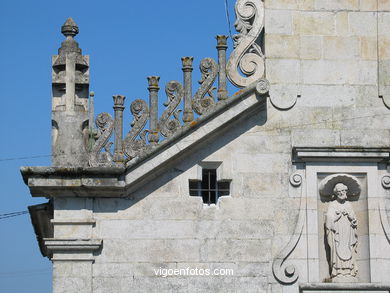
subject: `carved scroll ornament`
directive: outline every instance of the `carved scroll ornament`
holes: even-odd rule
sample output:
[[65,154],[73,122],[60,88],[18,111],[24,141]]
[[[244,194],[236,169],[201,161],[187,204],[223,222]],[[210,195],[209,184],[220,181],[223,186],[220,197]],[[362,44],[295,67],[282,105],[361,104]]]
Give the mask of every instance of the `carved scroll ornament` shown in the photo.
[[[142,154],[147,150],[146,135],[149,130],[143,130],[149,118],[149,110],[147,105],[145,101],[140,99],[136,99],[138,100],[133,101],[130,107],[130,110],[134,118],[131,124],[131,131],[127,135],[124,140],[124,153],[128,156],[130,160]],[[137,135],[141,135],[139,139],[137,139]]]
[[[215,104],[214,95],[213,91],[216,89],[213,85],[218,73],[218,66],[216,62],[211,58],[206,58],[201,61],[200,68],[201,74],[201,80],[199,81],[200,87],[196,93],[193,100],[192,105],[193,110],[198,114],[201,115],[210,110]],[[205,95],[208,94],[208,96]]]
[[260,0],[238,0],[235,7],[236,15],[236,20],[235,25],[236,29],[239,34],[233,36],[234,46],[235,48],[230,57],[227,64],[227,71],[229,80],[236,86],[241,88],[245,87],[264,76],[265,65],[264,56],[261,48],[258,43],[259,38],[264,26],[264,3]]
[[297,281],[299,276],[298,272],[295,267],[288,259],[288,258],[294,250],[298,243],[301,237],[304,225],[305,219],[305,207],[306,203],[302,195],[302,177],[299,173],[294,173],[290,178],[290,182],[292,186],[296,188],[300,188],[300,208],[299,213],[298,220],[296,224],[294,232],[288,243],[278,254],[274,259],[272,267],[273,273],[276,279],[282,284],[287,285],[292,284]]
[[[97,139],[94,144],[90,153],[89,164],[92,167],[104,166],[112,164],[112,156],[109,149],[112,144],[109,140],[112,134],[114,127],[114,122],[110,114],[103,112],[98,115],[95,121],[97,128],[97,133],[95,137]],[[101,152],[104,147],[105,152],[101,154]]]
[[[179,129],[181,125],[179,119],[179,113],[182,111],[179,109],[177,109],[182,99],[184,94],[183,87],[178,81],[171,81],[167,83],[165,91],[168,99],[163,105],[167,107],[163,113],[158,124],[161,134],[165,137],[170,137]],[[174,118],[170,119],[173,114]]]
[[[385,201],[384,199],[383,199],[379,201],[379,208],[381,224],[386,237],[389,243],[390,243],[390,226],[389,219],[387,213]],[[388,189],[390,189],[390,176],[388,175],[384,175],[381,180],[383,188]]]

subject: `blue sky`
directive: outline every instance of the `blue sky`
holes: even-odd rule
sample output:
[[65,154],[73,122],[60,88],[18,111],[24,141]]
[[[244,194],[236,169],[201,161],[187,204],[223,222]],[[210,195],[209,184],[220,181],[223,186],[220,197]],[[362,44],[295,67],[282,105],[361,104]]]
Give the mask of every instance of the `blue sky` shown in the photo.
[[[95,91],[95,113],[106,112],[112,113],[112,94],[126,95],[125,133],[129,130],[128,125],[130,121],[129,104],[136,98],[148,99],[146,76],[161,75],[161,89],[170,80],[182,80],[181,56],[194,56],[194,82],[199,79],[199,61],[205,57],[216,57],[215,34],[229,34],[224,0],[177,0],[163,1],[159,0],[137,1],[124,0],[98,1],[82,0],[55,1],[1,0],[0,5],[0,34],[2,38],[0,49],[0,76],[1,120],[0,169],[1,197],[0,214],[27,210],[27,206],[47,201],[41,198],[32,198],[22,180],[19,170],[20,166],[50,166],[51,139],[51,55],[55,55],[64,37],[60,33],[61,26],[70,15],[78,25],[80,32],[76,39],[85,54],[90,55],[90,90]],[[51,262],[41,256],[28,214],[0,220],[0,291],[6,293],[21,292],[38,293],[51,292]],[[231,22],[234,23],[233,0],[228,0]],[[166,99],[160,91],[160,102]]]

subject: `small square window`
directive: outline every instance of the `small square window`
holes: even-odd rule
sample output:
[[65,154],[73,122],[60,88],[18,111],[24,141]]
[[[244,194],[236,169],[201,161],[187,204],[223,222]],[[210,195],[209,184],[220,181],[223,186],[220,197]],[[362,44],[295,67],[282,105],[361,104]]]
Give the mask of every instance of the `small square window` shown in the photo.
[[227,180],[223,181],[217,181],[217,174],[216,169],[202,169],[202,181],[196,180],[190,180],[189,183],[190,196],[201,196],[204,203],[209,205],[217,203],[219,197],[226,196],[230,194],[230,181]]

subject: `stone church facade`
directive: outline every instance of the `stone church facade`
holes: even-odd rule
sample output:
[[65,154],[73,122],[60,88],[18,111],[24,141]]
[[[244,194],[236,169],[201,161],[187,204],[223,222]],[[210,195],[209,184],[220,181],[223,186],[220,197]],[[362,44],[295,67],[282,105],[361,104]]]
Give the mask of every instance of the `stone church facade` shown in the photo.
[[[371,1],[333,1],[237,0],[234,45],[232,53],[227,57],[227,36],[217,35],[217,60],[205,57],[200,64],[202,79],[198,89],[192,89],[193,57],[182,57],[183,80],[160,85],[158,76],[148,76],[149,101],[134,100],[129,107],[134,119],[130,131],[123,135],[124,96],[114,96],[114,116],[104,112],[94,117],[92,96],[89,92],[89,56],[85,56],[74,39],[79,29],[71,18],[61,28],[66,38],[52,61],[52,167],[21,167],[22,176],[33,196],[48,198],[49,203],[28,207],[41,252],[53,262],[53,292],[267,292],[271,293],[310,292],[390,292],[390,127],[390,2],[385,0]],[[158,115],[159,97],[167,100],[162,115]],[[228,81],[237,87],[237,92],[228,93]]]

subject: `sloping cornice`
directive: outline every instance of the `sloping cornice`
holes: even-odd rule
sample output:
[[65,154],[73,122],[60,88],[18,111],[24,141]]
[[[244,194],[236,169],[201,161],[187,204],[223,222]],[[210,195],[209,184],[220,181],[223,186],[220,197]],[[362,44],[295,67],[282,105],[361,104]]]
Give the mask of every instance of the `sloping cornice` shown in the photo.
[[72,167],[68,168],[58,167],[22,167],[21,171],[24,181],[29,187],[32,196],[52,198],[53,197],[98,197],[122,197],[138,188],[150,176],[158,172],[170,161],[178,158],[186,151],[195,146],[210,136],[217,136],[219,131],[231,125],[241,117],[260,110],[265,103],[268,91],[258,87],[259,80],[244,88],[228,99],[221,101],[214,109],[185,126],[173,136],[158,145],[143,155],[129,162],[126,167]]

